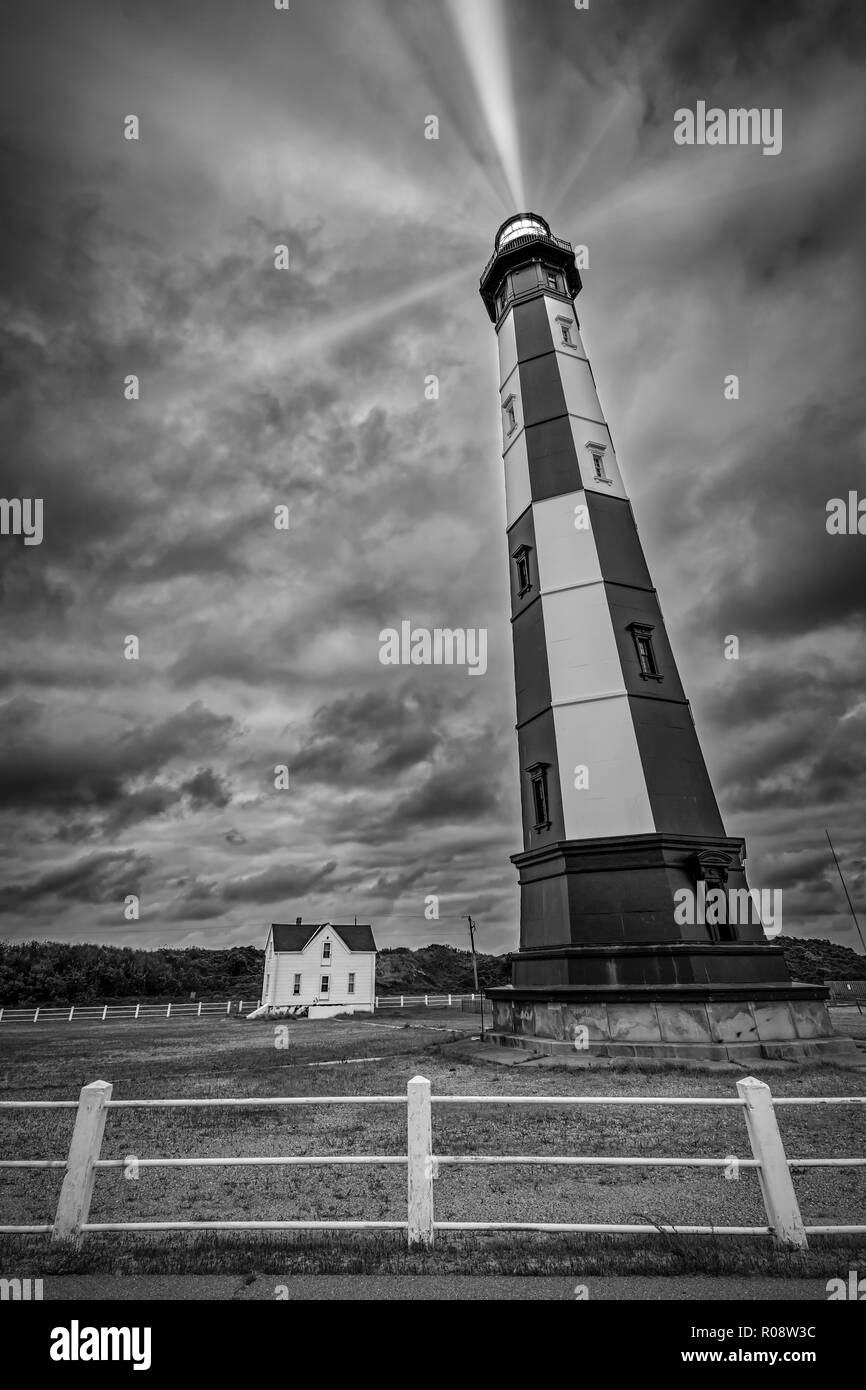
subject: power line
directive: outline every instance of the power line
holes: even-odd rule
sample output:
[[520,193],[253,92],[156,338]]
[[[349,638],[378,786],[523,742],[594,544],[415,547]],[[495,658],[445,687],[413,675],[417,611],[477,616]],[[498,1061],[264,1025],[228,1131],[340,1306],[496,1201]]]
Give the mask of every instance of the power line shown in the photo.
[[825,828],[825,832],[837,870],[839,874],[852,917],[863,947],[864,953],[866,955],[866,946],[848,889],[844,879],[838,859],[830,837],[829,830]]

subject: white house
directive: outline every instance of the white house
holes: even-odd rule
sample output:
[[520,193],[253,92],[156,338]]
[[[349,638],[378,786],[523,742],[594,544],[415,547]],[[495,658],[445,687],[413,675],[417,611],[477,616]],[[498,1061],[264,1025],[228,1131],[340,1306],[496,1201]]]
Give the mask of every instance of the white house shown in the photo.
[[309,1017],[325,1017],[342,1012],[373,1012],[375,1005],[375,973],[376,947],[370,925],[305,924],[298,918],[294,924],[272,924],[267,939],[261,1007],[309,1007]]

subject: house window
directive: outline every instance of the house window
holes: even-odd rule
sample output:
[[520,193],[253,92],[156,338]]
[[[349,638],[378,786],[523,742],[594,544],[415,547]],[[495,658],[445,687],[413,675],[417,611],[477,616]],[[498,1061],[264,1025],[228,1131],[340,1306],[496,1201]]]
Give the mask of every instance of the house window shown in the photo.
[[331,958],[331,942],[327,940],[323,942],[322,949],[322,962],[329,962]]
[[329,982],[330,978],[329,975],[321,975],[321,987],[320,992],[323,996],[329,994]]
[[548,764],[538,763],[527,769],[530,780],[532,803],[532,811],[534,818],[534,830],[541,830],[549,828],[550,824],[547,774],[548,770]]
[[602,482],[609,484],[613,481],[606,473],[604,456],[606,451],[606,445],[596,443],[592,441],[588,441],[586,446],[592,459],[593,469],[593,481]]
[[628,625],[635,643],[641,678],[660,680],[663,678],[660,673],[653,646],[652,637],[653,625],[634,622]]
[[516,430],[517,426],[516,410],[515,405],[515,397],[512,395],[507,398],[503,404],[504,419],[506,435],[510,435]]
[[529,560],[530,547],[522,545],[512,554],[516,567],[517,589],[517,596],[521,597],[531,589],[532,585]]
[[301,981],[302,977],[300,973],[295,973],[293,979],[293,995],[300,995],[301,991]]
[[351,972],[348,975],[348,994],[355,994],[355,973]]

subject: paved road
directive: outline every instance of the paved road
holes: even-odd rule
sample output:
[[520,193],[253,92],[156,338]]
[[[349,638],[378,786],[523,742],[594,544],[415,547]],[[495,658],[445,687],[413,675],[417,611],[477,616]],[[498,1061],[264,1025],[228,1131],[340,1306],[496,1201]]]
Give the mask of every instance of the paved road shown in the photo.
[[500,1301],[575,1301],[582,1286],[590,1300],[619,1301],[827,1301],[826,1279],[714,1278],[707,1276],[671,1277],[493,1277],[457,1276],[283,1276],[270,1274],[253,1277],[249,1283],[239,1276],[48,1276],[44,1281],[44,1300],[205,1301],[231,1300],[250,1301],[341,1301],[345,1300],[390,1301]]

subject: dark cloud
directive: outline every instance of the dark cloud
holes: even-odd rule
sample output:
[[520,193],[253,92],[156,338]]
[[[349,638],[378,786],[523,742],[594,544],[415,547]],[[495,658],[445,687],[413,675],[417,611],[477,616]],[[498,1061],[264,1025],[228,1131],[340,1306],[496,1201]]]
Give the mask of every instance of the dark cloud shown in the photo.
[[434,771],[424,782],[395,805],[390,819],[393,827],[441,823],[452,824],[494,815],[498,809],[497,778],[491,776],[492,766],[482,755],[474,760],[468,760]]
[[294,898],[316,889],[333,874],[337,866],[336,861],[331,860],[320,866],[306,868],[295,865],[282,865],[255,874],[227,880],[221,887],[222,896],[229,902],[271,903],[284,899]]
[[229,804],[231,797],[231,791],[225,780],[215,773],[212,768],[202,768],[197,771],[194,776],[181,784],[181,792],[187,796],[193,809],[198,810],[211,806],[221,808]]
[[12,882],[0,891],[0,910],[14,911],[27,904],[46,898],[56,898],[62,902],[91,904],[117,902],[119,923],[122,918],[123,899],[130,894],[140,894],[142,879],[152,869],[151,861],[134,850],[106,850],[61,866],[27,882]]
[[428,689],[415,691],[404,687],[397,690],[374,690],[340,697],[317,709],[300,734],[300,740],[291,758],[292,773],[302,781],[335,782],[342,777],[356,784],[366,781],[392,780],[408,769],[432,759],[447,736],[441,722],[447,713],[442,695]]
[[132,825],[183,805],[194,811],[227,805],[232,796],[227,782],[211,768],[197,768],[188,779],[173,783],[157,776],[179,761],[185,763],[199,754],[223,748],[237,729],[233,717],[214,714],[199,701],[155,724],[117,734],[115,721],[105,721],[113,732],[84,735],[67,726],[61,734],[54,729],[47,704],[18,696],[0,707],[0,807],[21,812],[49,812],[61,818],[60,838],[83,839],[102,833],[113,835]]

